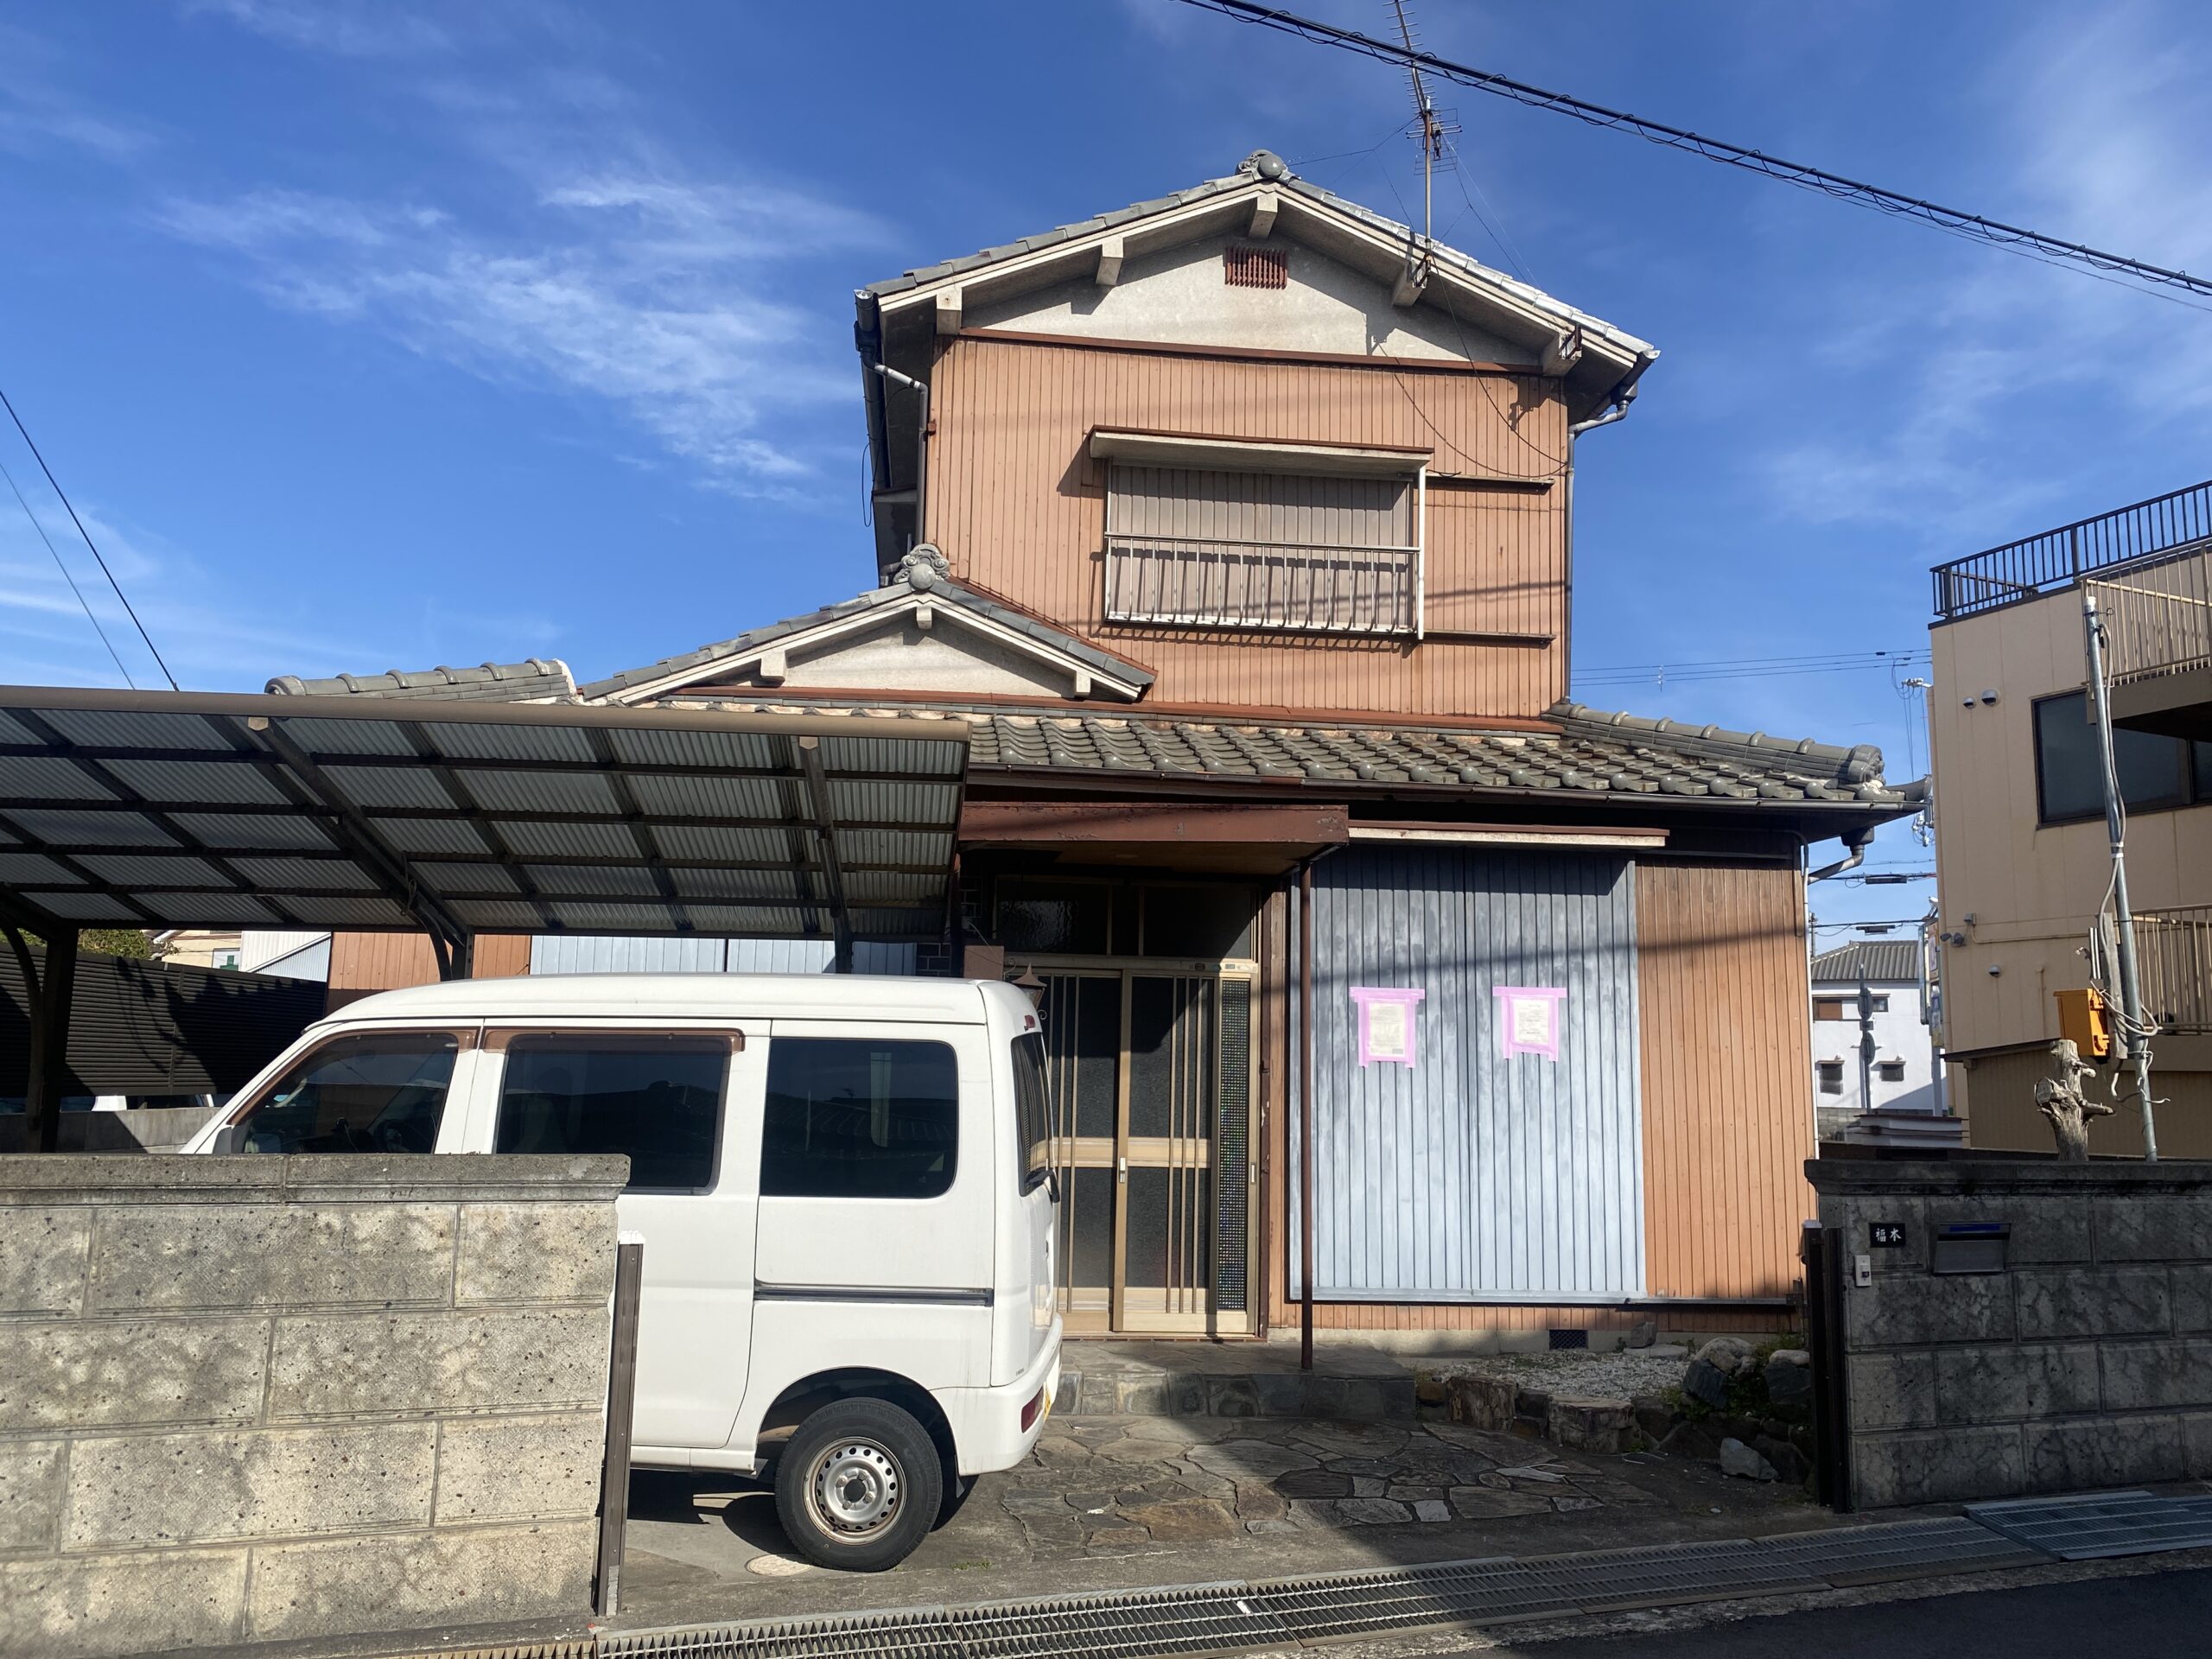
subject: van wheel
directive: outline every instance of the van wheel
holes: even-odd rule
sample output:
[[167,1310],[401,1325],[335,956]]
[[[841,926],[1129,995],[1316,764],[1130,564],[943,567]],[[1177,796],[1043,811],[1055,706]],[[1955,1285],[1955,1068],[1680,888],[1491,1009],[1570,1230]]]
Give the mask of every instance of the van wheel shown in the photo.
[[938,1449],[911,1414],[885,1401],[855,1397],[826,1405],[801,1422],[778,1460],[776,1507],[788,1538],[799,1553],[821,1566],[861,1572],[883,1571],[898,1564],[921,1542],[939,1515],[943,1499],[943,1474]]

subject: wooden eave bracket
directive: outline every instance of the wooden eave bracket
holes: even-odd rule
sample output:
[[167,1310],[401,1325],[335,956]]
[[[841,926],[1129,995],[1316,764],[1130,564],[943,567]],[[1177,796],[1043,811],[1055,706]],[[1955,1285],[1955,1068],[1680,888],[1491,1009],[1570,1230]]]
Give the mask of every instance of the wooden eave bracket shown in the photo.
[[1426,253],[1417,255],[1409,248],[1407,259],[1401,270],[1392,289],[1391,302],[1396,308],[1409,308],[1420,301],[1425,290],[1433,267]]
[[1274,226],[1280,203],[1279,193],[1271,188],[1261,190],[1255,195],[1248,233],[1252,240],[1264,240],[1269,236]]
[[963,289],[954,287],[939,290],[935,296],[936,332],[940,335],[954,335],[959,333],[963,325]]
[[1102,288],[1112,288],[1118,281],[1125,255],[1125,238],[1116,235],[1109,238],[1100,244],[1096,274],[1096,285]]
[[1541,372],[1548,377],[1562,377],[1572,371],[1580,361],[1584,352],[1584,336],[1579,326],[1545,342],[1541,362]]

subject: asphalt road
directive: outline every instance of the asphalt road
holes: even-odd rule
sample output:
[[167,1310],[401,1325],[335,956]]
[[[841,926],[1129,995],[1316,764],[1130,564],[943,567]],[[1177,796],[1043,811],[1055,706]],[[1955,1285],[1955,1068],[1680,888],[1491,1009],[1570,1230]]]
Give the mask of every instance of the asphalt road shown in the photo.
[[2025,1586],[1848,1607],[1823,1608],[1694,1629],[1557,1640],[1491,1650],[1536,1659],[1751,1659],[1791,1654],[1817,1655],[1823,1659],[2075,1659],[2099,1655],[2168,1659],[2212,1653],[2212,1569]]

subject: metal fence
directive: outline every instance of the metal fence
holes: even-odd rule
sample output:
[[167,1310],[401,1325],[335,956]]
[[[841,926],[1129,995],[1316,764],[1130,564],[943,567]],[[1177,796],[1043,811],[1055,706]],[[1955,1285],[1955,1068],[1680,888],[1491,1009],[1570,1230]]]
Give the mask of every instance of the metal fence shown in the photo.
[[1939,620],[1948,621],[2070,586],[2084,575],[2212,543],[2212,480],[1936,566],[1932,572],[1934,610]]
[[1416,547],[1288,546],[1276,543],[1110,534],[1107,539],[1106,613],[1109,620],[1194,626],[1409,636],[1419,630],[1421,557]]
[[2140,992],[2144,1007],[2165,1031],[2191,1034],[2212,1033],[2212,905],[2140,913],[2134,918]]
[[2105,622],[2107,675],[2114,685],[2146,681],[2212,666],[2212,556],[2202,552],[2158,563],[2129,574],[2126,581],[2094,583]]

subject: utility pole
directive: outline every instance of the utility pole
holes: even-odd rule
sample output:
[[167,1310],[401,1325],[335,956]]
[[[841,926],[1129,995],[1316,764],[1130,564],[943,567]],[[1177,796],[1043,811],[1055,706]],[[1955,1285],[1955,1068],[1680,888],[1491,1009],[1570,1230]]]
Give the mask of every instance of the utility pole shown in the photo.
[[2153,1105],[2151,1093],[2148,1029],[2142,1013],[2135,944],[2125,863],[2125,816],[2117,775],[2104,658],[2104,633],[2093,582],[2082,584],[2082,604],[2093,716],[2095,725],[2112,867],[2111,887],[2122,1014],[2121,1039],[2134,1076],[2137,1102],[2141,1110],[2146,1162],[2158,1162]]
[[1874,998],[1865,969],[1865,955],[1863,950],[1859,953],[1860,964],[1857,1001],[1860,1036],[1859,1053],[1861,1112],[1870,1112],[1875,1108],[1872,1092],[1872,1069],[1876,1052],[1876,1043],[1873,1032]]

